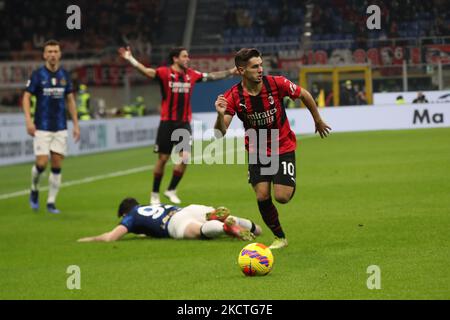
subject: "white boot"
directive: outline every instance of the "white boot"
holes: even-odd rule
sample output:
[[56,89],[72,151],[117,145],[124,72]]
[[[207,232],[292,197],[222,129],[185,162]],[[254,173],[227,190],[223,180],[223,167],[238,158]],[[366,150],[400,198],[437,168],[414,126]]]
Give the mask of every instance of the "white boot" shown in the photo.
[[157,205],[161,204],[160,199],[159,193],[155,192],[153,192],[151,193],[150,204],[153,205]]
[[164,192],[164,194],[172,203],[176,204],[180,204],[181,202],[181,201],[178,197],[176,193],[176,190],[168,190]]

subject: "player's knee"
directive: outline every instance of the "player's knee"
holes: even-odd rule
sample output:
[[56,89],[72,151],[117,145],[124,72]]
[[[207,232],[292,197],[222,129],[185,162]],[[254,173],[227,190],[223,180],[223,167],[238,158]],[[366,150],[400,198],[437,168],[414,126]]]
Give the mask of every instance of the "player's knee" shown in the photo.
[[257,193],[256,196],[258,202],[262,202],[270,199],[271,198],[270,194],[269,194],[262,192],[261,193]]
[[35,165],[42,171],[44,171],[46,169],[48,162],[47,160],[40,160],[36,161]]
[[275,195],[275,199],[278,203],[283,204],[284,204],[288,203],[291,199],[291,194],[278,194],[280,195]]
[[160,164],[160,165],[164,166],[167,162],[169,160],[169,156],[167,156],[163,155],[165,156],[160,156],[158,160]]

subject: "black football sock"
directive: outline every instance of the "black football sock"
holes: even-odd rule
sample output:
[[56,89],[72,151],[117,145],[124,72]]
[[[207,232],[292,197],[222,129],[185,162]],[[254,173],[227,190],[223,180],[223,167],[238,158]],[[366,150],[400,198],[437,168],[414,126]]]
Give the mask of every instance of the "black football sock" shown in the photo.
[[159,193],[160,187],[160,186],[162,179],[163,175],[162,174],[154,173],[153,190],[153,192],[158,193]]
[[183,172],[175,170],[174,169],[172,179],[168,188],[168,190],[175,190],[180,181],[183,176]]
[[271,198],[268,199],[263,201],[258,201],[258,204],[259,210],[265,223],[271,230],[276,237],[281,238],[285,238],[285,235],[280,224],[278,216],[278,212],[276,208],[273,203]]

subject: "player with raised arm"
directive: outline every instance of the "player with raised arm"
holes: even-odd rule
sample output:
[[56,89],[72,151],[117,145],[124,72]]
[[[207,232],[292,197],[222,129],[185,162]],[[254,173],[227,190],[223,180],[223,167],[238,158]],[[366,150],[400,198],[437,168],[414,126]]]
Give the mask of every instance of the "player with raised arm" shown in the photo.
[[[47,211],[56,214],[61,212],[55,206],[56,199],[61,183],[62,176],[61,171],[63,160],[67,152],[67,141],[68,137],[66,113],[66,105],[73,122],[73,138],[77,142],[80,136],[76,106],[70,75],[67,71],[60,67],[61,53],[59,42],[55,40],[45,42],[43,55],[45,65],[34,71],[27,84],[23,98],[23,106],[28,134],[34,137],[34,151],[36,159],[31,172],[32,178],[30,200],[31,208],[35,210],[39,209],[39,193],[38,186],[40,178],[48,163],[50,154],[51,170],[49,177],[49,189],[47,201]],[[31,114],[31,105],[30,100],[32,96],[36,96],[36,108],[33,121]]]
[[[214,105],[218,113],[215,128],[224,136],[235,114],[244,124],[246,132],[245,144],[249,155],[256,154],[257,163],[249,163],[249,181],[252,185],[256,195],[259,210],[265,223],[275,235],[275,239],[269,248],[276,249],[287,246],[288,242],[280,224],[278,212],[272,201],[271,191],[272,185],[276,201],[283,204],[288,203],[294,195],[296,186],[296,171],[295,164],[296,137],[290,126],[282,101],[287,96],[293,99],[301,99],[309,110],[313,118],[316,130],[322,138],[326,137],[331,129],[322,119],[315,102],[310,93],[281,76],[263,76],[263,62],[260,52],[253,48],[243,48],[235,55],[235,63],[239,73],[242,77],[242,81],[234,86],[223,95],[219,96]],[[271,162],[276,161],[277,172],[273,174],[265,174],[264,170],[270,165],[260,161],[261,151],[265,153]],[[259,150],[260,143],[256,141],[261,139],[260,133],[264,131],[270,141],[266,141],[267,149]],[[273,149],[271,145],[271,137],[273,130],[278,133],[277,141],[278,149]],[[256,134],[256,139],[251,139],[249,133],[252,129]]]
[[142,206],[133,198],[126,198],[119,204],[118,215],[121,220],[120,224],[111,231],[97,236],[82,238],[77,242],[96,242],[94,241],[107,242],[116,241],[122,238],[126,233],[131,233],[159,238],[190,239],[213,239],[225,234],[242,240],[249,241],[262,233],[261,227],[254,224],[252,221],[230,215],[230,211],[224,207],[214,208],[209,206],[199,205],[191,205],[183,208],[171,205],[148,205]]
[[182,145],[179,151],[182,161],[176,164],[174,168],[172,178],[167,190],[163,193],[173,203],[178,204],[182,201],[177,197],[176,189],[185,172],[190,153],[191,136],[192,132],[190,123],[192,118],[191,99],[192,91],[196,83],[202,81],[219,80],[237,74],[236,68],[218,72],[204,73],[194,70],[188,67],[189,59],[188,51],[184,48],[180,47],[174,48],[170,51],[169,56],[170,66],[159,67],[158,69],[149,68],[138,62],[133,56],[129,47],[119,49],[119,53],[122,58],[126,60],[144,75],[150,78],[159,80],[162,92],[161,117],[156,140],[155,151],[159,156],[154,168],[154,176],[153,187],[150,200],[151,204],[160,204],[160,199],[159,192],[165,166],[170,157],[173,147],[181,142],[182,138],[177,141],[172,141],[172,134],[176,129],[181,129],[185,130],[189,145]]

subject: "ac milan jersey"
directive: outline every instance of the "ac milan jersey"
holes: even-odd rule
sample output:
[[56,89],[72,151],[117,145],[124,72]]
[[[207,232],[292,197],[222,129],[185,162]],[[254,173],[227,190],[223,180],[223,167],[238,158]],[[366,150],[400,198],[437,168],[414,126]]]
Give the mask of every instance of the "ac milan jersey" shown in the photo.
[[169,121],[190,122],[192,117],[191,99],[192,91],[196,83],[205,79],[205,75],[199,72],[189,68],[184,72],[178,72],[169,67],[160,67],[156,69],[156,78],[160,83],[162,95],[161,114],[161,121]]
[[[283,103],[283,99],[286,95],[293,99],[299,98],[301,92],[301,88],[282,76],[263,76],[263,84],[261,92],[255,96],[250,95],[243,88],[242,83],[237,84],[227,91],[224,95],[228,102],[228,105],[225,113],[233,116],[237,114],[238,118],[243,122],[246,133],[245,142],[247,151],[251,153],[256,152],[259,144],[251,139],[249,139],[248,130],[255,129],[258,137],[261,129],[267,129],[267,155],[276,154],[283,154],[296,150],[296,137],[290,126]],[[271,145],[271,129],[278,129],[278,150],[272,150]]]

